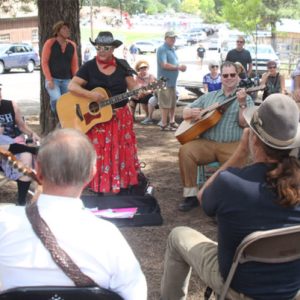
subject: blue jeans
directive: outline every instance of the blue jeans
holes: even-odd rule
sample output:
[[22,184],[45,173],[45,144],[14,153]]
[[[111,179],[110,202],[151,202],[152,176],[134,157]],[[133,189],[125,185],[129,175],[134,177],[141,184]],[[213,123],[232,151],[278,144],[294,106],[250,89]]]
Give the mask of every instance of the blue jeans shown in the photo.
[[53,78],[54,86],[53,90],[48,87],[49,80],[46,80],[45,85],[45,87],[50,97],[50,103],[51,111],[54,113],[56,113],[56,103],[62,94],[64,94],[68,92],[68,85],[70,81],[70,79],[59,79]]

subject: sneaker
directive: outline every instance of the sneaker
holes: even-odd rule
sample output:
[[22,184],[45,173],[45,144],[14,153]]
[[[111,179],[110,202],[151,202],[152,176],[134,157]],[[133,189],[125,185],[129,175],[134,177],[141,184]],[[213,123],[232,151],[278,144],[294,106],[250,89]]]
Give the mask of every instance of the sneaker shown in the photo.
[[141,120],[141,124],[144,125],[153,125],[154,123],[154,121],[153,120],[149,118],[145,118],[142,122]]
[[160,127],[162,127],[162,121],[160,121],[156,124]]

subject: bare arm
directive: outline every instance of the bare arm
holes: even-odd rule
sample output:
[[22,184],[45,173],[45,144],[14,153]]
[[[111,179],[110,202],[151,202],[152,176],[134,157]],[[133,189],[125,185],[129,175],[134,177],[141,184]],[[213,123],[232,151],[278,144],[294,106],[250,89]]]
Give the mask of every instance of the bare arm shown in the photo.
[[298,102],[300,102],[300,75],[296,75],[298,76],[295,76],[294,81],[294,99]]
[[195,119],[195,120],[200,118],[200,114],[201,110],[200,108],[195,108],[185,107],[183,111],[183,119],[186,120],[191,119]]
[[249,155],[249,136],[250,130],[249,128],[245,128],[240,142],[239,145],[236,150],[230,158],[212,175],[205,183],[199,191],[197,197],[200,203],[201,203],[204,190],[207,187],[211,184],[220,172],[228,168],[229,167],[241,167],[245,166],[247,159]]
[[207,93],[208,91],[208,86],[205,82],[203,85],[204,92]]
[[253,66],[253,64],[251,63],[249,63],[247,74],[248,74],[248,77],[251,77]]
[[162,68],[170,71],[180,71],[185,72],[186,70],[186,66],[184,65],[174,65],[169,63],[163,62],[162,61],[161,66]]
[[16,123],[19,129],[22,133],[26,134],[32,138],[34,142],[40,141],[40,137],[26,124],[22,116],[19,108],[17,104],[13,101],[12,102],[15,114],[15,117]]

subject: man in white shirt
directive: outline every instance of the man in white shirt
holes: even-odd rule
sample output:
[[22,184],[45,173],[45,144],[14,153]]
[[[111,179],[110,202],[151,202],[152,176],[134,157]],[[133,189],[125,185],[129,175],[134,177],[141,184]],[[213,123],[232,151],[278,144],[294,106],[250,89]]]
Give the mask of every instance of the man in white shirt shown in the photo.
[[[73,129],[60,129],[49,134],[42,142],[37,159],[37,176],[43,184],[43,193],[38,197],[37,204],[39,213],[50,228],[60,246],[71,258],[84,274],[88,276],[101,287],[112,290],[125,299],[132,300],[147,300],[147,290],[146,281],[139,264],[130,247],[118,229],[108,221],[101,220],[85,209],[82,202],[79,198],[85,185],[91,180],[95,169],[96,155],[93,147],[85,135]],[[34,232],[26,216],[24,207],[6,207],[0,211],[0,291],[19,286],[43,286],[47,285],[66,286],[74,286],[73,282],[56,264],[48,251]]]

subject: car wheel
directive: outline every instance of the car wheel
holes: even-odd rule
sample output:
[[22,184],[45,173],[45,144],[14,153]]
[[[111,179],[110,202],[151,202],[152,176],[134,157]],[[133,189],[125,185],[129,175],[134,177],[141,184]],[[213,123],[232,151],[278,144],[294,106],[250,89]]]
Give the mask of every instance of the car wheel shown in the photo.
[[3,74],[5,71],[5,67],[3,62],[1,60],[0,63],[0,74]]
[[25,70],[26,70],[26,72],[30,73],[34,71],[35,64],[34,63],[31,59],[29,62],[28,60],[27,66]]

